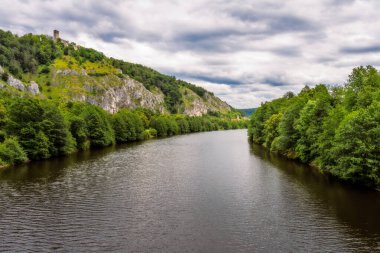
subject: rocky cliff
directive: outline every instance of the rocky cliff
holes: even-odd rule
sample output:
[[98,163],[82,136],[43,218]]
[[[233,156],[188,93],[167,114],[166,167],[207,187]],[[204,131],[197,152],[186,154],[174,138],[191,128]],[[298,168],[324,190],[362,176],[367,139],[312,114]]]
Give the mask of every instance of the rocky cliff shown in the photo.
[[120,76],[114,74],[110,74],[99,76],[90,76],[83,68],[81,71],[77,71],[68,69],[61,69],[57,70],[54,70],[51,85],[48,89],[48,93],[58,96],[62,99],[69,100],[84,101],[101,107],[107,111],[114,113],[123,108],[128,108],[132,109],[140,107],[163,113],[166,112],[164,101],[164,95],[159,91],[154,93],[148,90],[140,83],[124,75]]
[[[28,92],[34,95],[49,98],[49,97],[66,101],[81,101],[90,103],[101,107],[107,111],[114,113],[123,108],[128,108],[132,109],[140,107],[145,108],[162,113],[169,113],[165,106],[165,96],[159,89],[147,90],[143,84],[125,75],[108,74],[99,76],[88,74],[85,69],[76,70],[68,69],[55,69],[52,71],[51,78],[46,84],[39,84],[33,80],[28,83],[20,80],[10,75],[6,81],[6,85],[2,84],[2,88],[8,86],[23,92]],[[182,98],[184,102],[178,112],[191,116],[200,116],[212,112],[226,113],[230,111],[231,107],[225,102],[214,96],[209,93],[205,93],[202,97],[198,95],[190,89],[183,87],[181,90]],[[0,66],[0,75],[5,71]]]

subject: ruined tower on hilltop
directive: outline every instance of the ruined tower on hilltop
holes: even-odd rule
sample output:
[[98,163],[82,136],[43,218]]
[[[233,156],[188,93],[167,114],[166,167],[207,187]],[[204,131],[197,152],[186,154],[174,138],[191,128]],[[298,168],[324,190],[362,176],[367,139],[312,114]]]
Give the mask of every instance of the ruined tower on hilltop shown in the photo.
[[58,42],[63,43],[64,46],[66,47],[70,45],[72,45],[75,50],[77,50],[81,47],[80,45],[76,45],[76,44],[72,42],[70,44],[70,41],[66,40],[60,38],[59,32],[58,30],[54,30],[53,33],[53,40],[54,42]]
[[54,41],[57,41],[59,38],[59,31],[58,30],[54,30],[53,33],[53,37]]

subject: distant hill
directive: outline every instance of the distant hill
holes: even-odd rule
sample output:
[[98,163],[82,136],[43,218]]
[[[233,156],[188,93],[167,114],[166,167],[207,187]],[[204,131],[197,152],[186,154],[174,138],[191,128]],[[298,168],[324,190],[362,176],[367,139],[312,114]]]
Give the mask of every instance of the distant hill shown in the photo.
[[243,115],[248,117],[252,115],[257,109],[258,108],[249,108],[247,109],[237,109],[237,111],[241,112]]
[[28,34],[21,36],[0,30],[0,71],[5,73],[0,83],[1,88],[31,93],[37,97],[63,101],[84,101],[101,107],[109,112],[114,113],[123,108],[131,109],[140,107],[163,113],[178,113],[193,116],[200,116],[206,114],[226,114],[233,113],[233,108],[210,92],[202,88],[178,79],[173,76],[165,75],[145,66],[107,57],[102,53],[59,38],[59,32],[55,31],[54,36]]

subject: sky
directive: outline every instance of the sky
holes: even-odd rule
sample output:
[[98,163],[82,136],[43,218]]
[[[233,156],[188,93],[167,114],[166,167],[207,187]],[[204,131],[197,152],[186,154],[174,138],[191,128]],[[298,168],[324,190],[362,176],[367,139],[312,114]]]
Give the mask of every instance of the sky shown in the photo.
[[262,102],[280,97],[288,91],[298,92],[306,85],[313,86],[320,83],[331,85],[342,85],[354,67],[365,65],[380,66],[380,19],[378,14],[380,7],[380,0],[290,0],[286,1],[222,0],[207,1],[203,0],[180,1],[168,0],[153,1],[145,0],[109,0],[105,1],[85,0],[0,0],[0,29],[9,30],[20,35],[25,33],[44,34],[52,34],[53,29],[59,30],[61,37],[86,47],[90,47],[103,52],[108,56],[144,65],[203,87],[212,92],[236,108],[249,108],[259,106]]

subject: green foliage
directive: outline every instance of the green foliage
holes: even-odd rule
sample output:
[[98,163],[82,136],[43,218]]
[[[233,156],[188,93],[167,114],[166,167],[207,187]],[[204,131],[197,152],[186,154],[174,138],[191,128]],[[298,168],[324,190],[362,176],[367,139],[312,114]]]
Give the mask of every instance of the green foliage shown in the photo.
[[69,129],[75,141],[78,150],[85,150],[90,148],[90,142],[88,138],[88,133],[85,120],[79,116],[75,115],[70,115],[70,125]]
[[140,117],[138,113],[131,112],[125,109],[124,109],[113,115],[113,128],[115,132],[116,140],[117,143],[123,143],[140,140],[147,137],[142,135],[145,129],[144,128],[144,124],[142,118],[143,116]]
[[19,37],[11,33],[0,30],[0,65],[9,69],[9,72],[20,79],[23,73],[36,73],[39,65],[49,64],[54,59],[62,54],[62,50],[60,46],[56,45],[51,39],[46,36],[38,36],[29,34]]
[[10,135],[18,136],[21,145],[26,152],[29,158],[34,159],[41,159],[49,157],[49,140],[43,132],[42,122],[43,120],[44,111],[38,100],[28,99],[17,99],[13,101],[8,110],[8,114],[9,120],[7,126],[7,133]]
[[86,128],[91,147],[103,147],[111,145],[115,143],[114,131],[111,125],[110,121],[109,116],[105,111],[98,107],[89,105],[86,105],[83,109],[81,116],[84,120],[86,124]]
[[55,105],[47,101],[41,101],[34,99],[14,99],[8,110],[8,119],[6,127],[8,134],[18,136],[20,143],[28,155],[32,159],[42,159],[54,156],[71,153],[75,150],[75,145],[70,132],[61,112]]
[[279,152],[291,158],[297,158],[304,162],[316,165],[323,171],[345,180],[364,185],[374,187],[380,187],[380,74],[371,66],[355,68],[344,87],[333,87],[329,89],[323,85],[318,85],[313,89],[306,87],[296,96],[287,94],[283,98],[262,104],[251,117],[249,129],[249,140],[266,146],[272,150]]
[[92,62],[92,63],[101,61],[105,59],[105,58],[104,54],[93,49],[81,47],[77,50],[76,50],[71,46],[68,51],[70,52],[69,54],[73,56],[78,62],[83,62],[88,61]]
[[283,115],[282,113],[277,113],[279,114],[273,114],[264,124],[264,128],[263,133],[265,137],[265,141],[264,143],[266,147],[271,148],[272,143],[275,138],[278,137],[279,133],[278,132],[278,128],[279,122],[280,122]]
[[63,114],[59,108],[54,104],[48,101],[43,101],[44,100],[40,101],[41,106],[42,105],[44,113],[42,122],[41,123],[42,130],[46,136],[49,140],[49,153],[51,156],[55,156],[72,153],[76,150],[75,142],[69,129],[68,124],[64,118]]
[[151,138],[153,138],[157,137],[157,130],[153,128],[148,128],[150,129],[146,129],[143,134],[143,136],[149,136],[149,140]]
[[169,128],[167,120],[165,116],[156,116],[151,119],[151,121],[150,126],[156,130],[157,132],[157,136],[160,137],[164,137],[168,135],[168,132]]
[[177,118],[176,121],[177,124],[179,129],[178,128],[179,132],[179,133],[184,134],[189,133],[190,131],[190,127],[189,122],[186,118],[182,117],[181,118]]
[[367,108],[362,108],[347,115],[340,124],[336,132],[334,141],[334,145],[331,149],[332,155],[337,159],[327,167],[328,171],[335,175],[342,177],[342,178],[366,185],[375,187],[380,185],[380,123],[380,102],[375,102]]
[[25,152],[20,145],[15,137],[9,137],[2,143],[0,143],[0,160],[4,162],[9,165],[11,165],[20,164],[25,162],[28,160],[27,156]]

